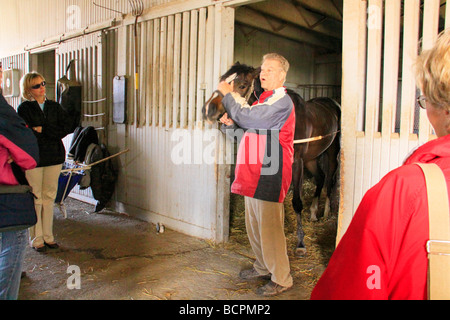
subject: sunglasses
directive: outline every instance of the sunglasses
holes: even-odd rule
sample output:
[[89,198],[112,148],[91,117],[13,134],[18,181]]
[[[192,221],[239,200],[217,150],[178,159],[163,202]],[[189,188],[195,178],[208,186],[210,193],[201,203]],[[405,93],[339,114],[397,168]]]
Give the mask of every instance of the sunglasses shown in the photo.
[[37,84],[33,86],[30,87],[33,89],[39,89],[41,86],[44,87],[46,86],[46,82],[44,81],[39,84]]

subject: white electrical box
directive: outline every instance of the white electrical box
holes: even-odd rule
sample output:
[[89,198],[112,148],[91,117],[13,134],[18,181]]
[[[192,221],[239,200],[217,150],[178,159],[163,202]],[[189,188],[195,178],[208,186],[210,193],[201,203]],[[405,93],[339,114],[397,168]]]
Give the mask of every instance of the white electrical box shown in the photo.
[[4,70],[3,73],[3,96],[8,97],[18,97],[20,94],[20,70],[18,69],[10,69],[8,70]]

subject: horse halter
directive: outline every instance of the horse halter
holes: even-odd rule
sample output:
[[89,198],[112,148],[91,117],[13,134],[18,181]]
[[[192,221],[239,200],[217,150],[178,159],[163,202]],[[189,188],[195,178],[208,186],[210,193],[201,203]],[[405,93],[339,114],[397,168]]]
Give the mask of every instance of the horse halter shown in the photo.
[[[253,79],[249,88],[247,92],[244,97],[245,101],[249,101],[251,95],[253,94],[254,86],[255,79]],[[218,95],[223,99],[224,97],[223,93],[221,91],[217,90],[216,90],[213,92],[213,96],[214,98],[209,99],[212,100]],[[234,80],[237,76],[236,73],[227,78],[225,81],[229,83]],[[218,116],[217,121],[220,122],[220,117],[221,119],[226,112],[227,111],[224,112]],[[233,78],[230,80],[228,79]]]
[[247,102],[249,101],[251,95],[253,94],[254,88],[255,79],[253,79],[251,83],[250,87],[246,95],[244,96],[246,97],[244,97]]
[[[220,90],[215,90],[212,95],[211,97],[206,104],[206,113],[207,115],[209,109],[208,107],[211,101],[218,97],[219,95],[223,100],[224,96],[223,94]],[[255,79],[253,79],[249,88],[247,92],[244,97],[245,100],[248,101],[253,92],[254,88],[254,83]],[[226,82],[230,84],[233,81],[238,77],[238,73],[233,73],[224,80]],[[226,112],[226,110],[222,113],[218,115],[218,117],[216,121],[220,122],[220,120]]]
[[213,93],[214,98],[216,97],[214,95],[216,94],[222,97],[223,99],[224,96],[222,92],[218,90],[215,90]]

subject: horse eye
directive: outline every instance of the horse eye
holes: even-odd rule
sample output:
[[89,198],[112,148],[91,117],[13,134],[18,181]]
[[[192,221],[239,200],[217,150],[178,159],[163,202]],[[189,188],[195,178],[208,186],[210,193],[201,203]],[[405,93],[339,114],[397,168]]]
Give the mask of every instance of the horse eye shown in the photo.
[[245,89],[247,87],[243,85],[238,87],[240,88],[238,89]]

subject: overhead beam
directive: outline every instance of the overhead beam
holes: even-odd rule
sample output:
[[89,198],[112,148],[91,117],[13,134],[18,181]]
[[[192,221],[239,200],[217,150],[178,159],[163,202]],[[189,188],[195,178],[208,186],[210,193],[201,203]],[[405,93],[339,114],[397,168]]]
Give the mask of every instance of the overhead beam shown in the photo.
[[329,19],[325,16],[313,13],[305,9],[298,5],[294,5],[292,1],[284,0],[277,0],[275,1],[266,1],[253,4],[248,6],[249,7],[267,16],[285,21],[302,28],[311,30],[320,34],[326,35],[341,40],[342,38],[342,24],[338,22]]
[[324,36],[318,36],[311,31],[303,30],[292,24],[281,20],[266,16],[250,8],[244,7],[237,7],[235,13],[235,21],[242,24],[286,38],[302,43],[304,43],[336,52],[340,52],[341,49],[340,42],[330,37]]
[[342,8],[343,6],[343,0],[292,0],[293,4],[299,5],[312,11],[320,14],[334,20],[342,22],[343,20]]

